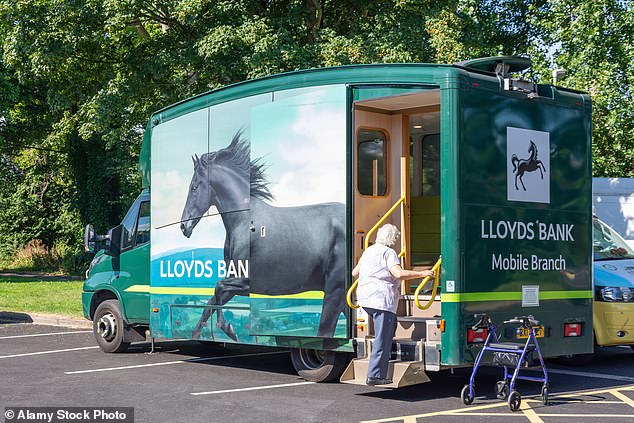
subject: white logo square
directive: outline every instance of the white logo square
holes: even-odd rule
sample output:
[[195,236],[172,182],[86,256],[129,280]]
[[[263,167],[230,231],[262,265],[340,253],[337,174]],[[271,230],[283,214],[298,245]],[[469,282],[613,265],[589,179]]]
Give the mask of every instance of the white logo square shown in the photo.
[[549,133],[547,132],[511,127],[507,127],[507,199],[511,201],[518,201],[550,204],[550,146]]

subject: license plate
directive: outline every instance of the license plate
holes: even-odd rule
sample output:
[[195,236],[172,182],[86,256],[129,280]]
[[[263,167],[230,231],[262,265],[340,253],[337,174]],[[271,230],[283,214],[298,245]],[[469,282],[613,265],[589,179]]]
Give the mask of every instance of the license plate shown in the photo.
[[[524,339],[528,338],[529,334],[529,329],[524,327],[520,327],[516,329],[516,338],[519,339]],[[545,330],[543,325],[539,325],[541,326],[535,326],[534,328],[535,332],[535,336],[538,338],[543,338],[545,333]]]

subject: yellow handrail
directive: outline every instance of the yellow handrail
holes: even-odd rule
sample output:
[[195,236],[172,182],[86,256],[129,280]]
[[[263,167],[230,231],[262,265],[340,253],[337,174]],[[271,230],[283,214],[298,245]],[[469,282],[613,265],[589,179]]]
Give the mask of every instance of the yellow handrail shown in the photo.
[[[381,218],[367,233],[365,237],[364,246],[364,250],[369,247],[369,242],[370,238],[374,231],[376,231],[387,218],[400,204],[405,202],[407,196],[403,195]],[[358,285],[358,280],[356,280],[350,287],[347,292],[346,299],[348,306],[353,309],[358,309],[360,306],[353,303],[352,299],[352,295],[356,289]],[[407,252],[403,249],[398,256],[400,258]]]
[[368,249],[370,239],[372,234],[376,231],[387,218],[401,203],[405,202],[406,198],[404,194],[383,216],[367,233],[365,239],[364,245],[365,245],[364,249]]
[[359,280],[355,280],[355,281],[351,286],[348,291],[346,296],[346,300],[349,307],[353,309],[357,309],[361,307],[360,306],[352,302],[352,295],[353,293],[356,289],[358,285]]
[[418,308],[424,310],[429,308],[433,303],[437,294],[439,284],[440,268],[442,260],[440,257],[431,270],[435,272],[434,280],[431,297],[429,301],[423,306],[420,303],[418,297],[420,292],[425,284],[429,280],[430,276],[425,277],[421,282],[415,291],[414,296],[414,302]]

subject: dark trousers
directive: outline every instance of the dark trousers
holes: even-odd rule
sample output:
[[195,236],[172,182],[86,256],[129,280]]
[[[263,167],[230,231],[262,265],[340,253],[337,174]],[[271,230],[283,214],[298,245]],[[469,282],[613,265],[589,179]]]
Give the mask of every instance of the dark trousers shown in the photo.
[[369,364],[367,377],[373,379],[383,379],[387,378],[389,361],[392,347],[392,343],[396,328],[396,314],[387,311],[363,307],[373,321],[375,338],[372,349]]

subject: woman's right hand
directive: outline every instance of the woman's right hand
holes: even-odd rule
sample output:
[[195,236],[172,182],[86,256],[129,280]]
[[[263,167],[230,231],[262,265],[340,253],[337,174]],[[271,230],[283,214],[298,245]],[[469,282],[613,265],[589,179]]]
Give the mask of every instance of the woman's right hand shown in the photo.
[[429,276],[430,277],[434,277],[435,274],[433,270],[425,270],[420,272],[422,278]]

